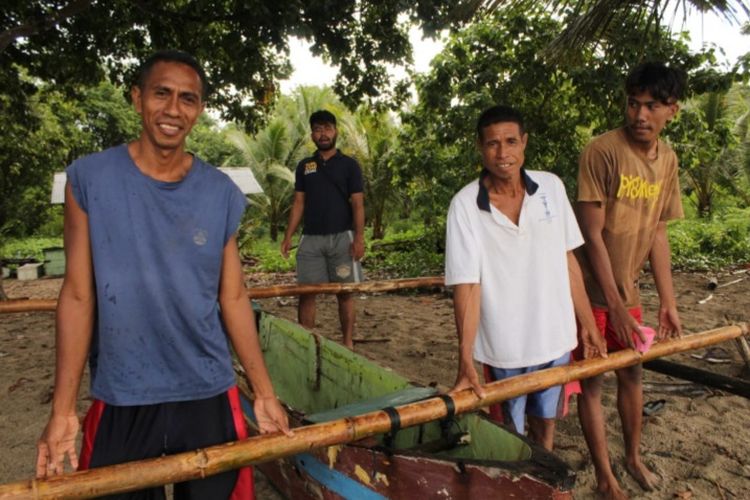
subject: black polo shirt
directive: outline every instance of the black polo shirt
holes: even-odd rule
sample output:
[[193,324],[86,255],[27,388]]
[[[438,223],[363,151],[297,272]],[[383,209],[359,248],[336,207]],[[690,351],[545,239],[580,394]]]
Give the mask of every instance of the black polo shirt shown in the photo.
[[351,194],[364,192],[361,168],[355,159],[343,154],[338,149],[334,155],[325,162],[317,152],[312,156],[304,159],[297,165],[295,179],[295,190],[305,194],[303,234],[318,235],[333,234],[353,229],[352,207],[350,201]]

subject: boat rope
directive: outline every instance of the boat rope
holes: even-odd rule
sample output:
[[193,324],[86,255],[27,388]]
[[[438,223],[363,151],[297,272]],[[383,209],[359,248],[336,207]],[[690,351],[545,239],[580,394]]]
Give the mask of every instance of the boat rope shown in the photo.
[[435,397],[441,399],[444,403],[446,407],[447,412],[444,418],[446,420],[450,420],[455,416],[456,412],[455,403],[453,399],[450,395],[446,394],[442,394]]
[[391,407],[386,407],[381,410],[388,415],[390,422],[390,433],[395,434],[400,430],[401,426],[401,420],[399,412],[392,405]]

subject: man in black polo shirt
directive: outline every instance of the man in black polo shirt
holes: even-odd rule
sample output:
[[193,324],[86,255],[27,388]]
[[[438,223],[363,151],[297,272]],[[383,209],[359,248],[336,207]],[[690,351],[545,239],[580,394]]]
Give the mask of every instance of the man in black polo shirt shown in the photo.
[[[287,259],[291,244],[291,239],[304,216],[304,226],[297,253],[297,274],[299,284],[308,284],[332,282],[359,282],[363,279],[360,261],[364,254],[364,208],[362,172],[356,160],[343,154],[335,147],[337,138],[336,119],[332,113],[321,109],[310,116],[311,138],[317,148],[316,154],[299,162],[296,171],[295,194],[288,225],[281,247],[281,254]],[[355,319],[353,294],[338,294],[339,314],[345,347],[353,349],[353,334]],[[315,294],[299,296],[298,322],[311,330],[315,324]]]

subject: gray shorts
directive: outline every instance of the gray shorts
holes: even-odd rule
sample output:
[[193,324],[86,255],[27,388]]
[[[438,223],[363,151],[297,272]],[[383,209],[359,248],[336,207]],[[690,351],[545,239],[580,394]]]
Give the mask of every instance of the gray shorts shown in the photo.
[[360,283],[363,279],[361,263],[353,258],[349,252],[353,241],[353,231],[344,232],[327,235],[302,235],[296,255],[297,267],[297,277],[298,283],[309,284],[333,282],[350,283]]

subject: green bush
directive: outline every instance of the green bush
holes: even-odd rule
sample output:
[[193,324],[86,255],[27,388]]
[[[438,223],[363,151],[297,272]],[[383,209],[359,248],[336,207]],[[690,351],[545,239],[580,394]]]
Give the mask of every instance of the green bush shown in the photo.
[[35,232],[37,237],[50,238],[62,238],[64,226],[63,205],[57,205],[50,207],[49,216],[44,223],[43,222]]
[[681,220],[670,223],[668,232],[674,267],[691,270],[705,270],[750,263],[750,208],[741,209],[733,208],[711,219],[700,219],[694,218]]
[[294,251],[290,252],[290,259],[284,259],[280,252],[280,248],[281,240],[274,242],[267,235],[265,231],[261,230],[257,230],[251,234],[240,237],[241,245],[241,252],[244,257],[255,261],[253,269],[264,272],[289,272],[295,270],[295,266]]
[[[750,263],[750,208],[727,210],[711,219],[692,218],[671,222],[668,231],[674,267],[686,270],[706,270]],[[383,240],[374,241],[366,236],[367,249],[365,264],[369,274],[396,277],[411,277],[443,274],[444,267],[444,249],[445,221],[442,219],[427,227],[417,221],[402,222],[394,225]],[[294,249],[287,261],[279,253],[280,241],[272,242],[265,228],[246,226],[240,234],[240,245],[242,256],[256,262],[254,269],[264,272],[293,272],[295,268]],[[0,241],[0,258],[33,258],[43,262],[43,248],[63,246],[62,237],[28,237]]]
[[[372,240],[370,227],[366,231],[365,241],[367,247],[365,257],[363,262],[368,276],[411,277],[442,274],[444,263],[444,221],[430,228],[425,228],[420,222],[401,226],[402,232],[389,231],[383,240]],[[273,242],[264,228],[256,227],[240,233],[240,249],[244,258],[255,262],[252,269],[263,272],[295,272],[295,248],[291,252],[288,261],[282,257],[279,250],[281,241]],[[297,236],[293,241],[299,241]]]
[[433,225],[426,227],[419,223],[415,223],[407,229],[400,232],[395,232],[396,224],[392,225],[392,230],[384,239],[377,242],[368,242],[370,246],[366,260],[367,268],[380,274],[385,274],[400,278],[438,275],[442,275],[444,268],[445,222],[443,218]]
[[56,247],[62,247],[64,240],[60,237],[53,238],[47,237],[29,237],[27,238],[13,238],[5,240],[0,243],[0,257],[5,258],[34,258],[41,262],[44,260],[42,249]]

